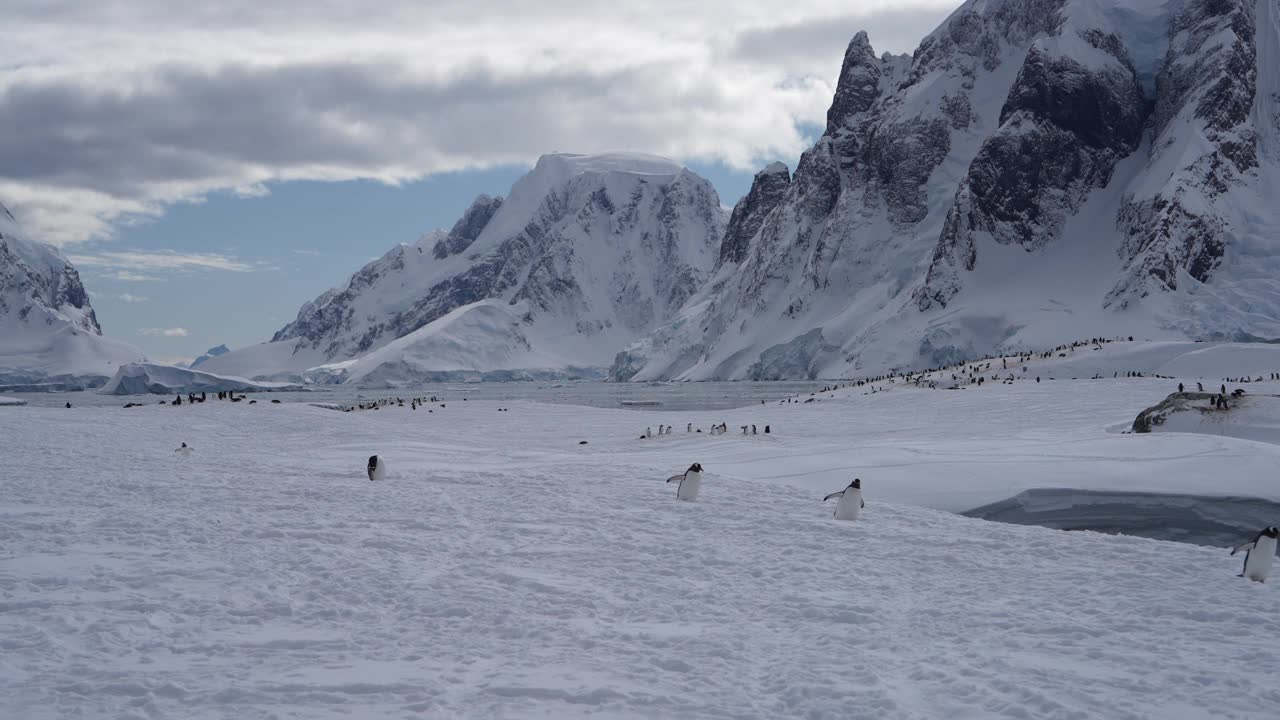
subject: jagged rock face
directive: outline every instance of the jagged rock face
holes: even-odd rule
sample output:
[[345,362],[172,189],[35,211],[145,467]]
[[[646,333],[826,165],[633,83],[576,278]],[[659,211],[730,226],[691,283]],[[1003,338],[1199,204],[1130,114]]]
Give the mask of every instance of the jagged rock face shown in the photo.
[[77,270],[53,247],[23,239],[16,232],[16,221],[8,209],[0,204],[0,316],[8,316],[24,322],[38,321],[48,326],[61,319],[86,332],[101,336],[102,331]]
[[[1280,295],[1274,289],[1274,227],[1280,224],[1271,188],[1280,187],[1280,9],[1270,0],[969,0],[922,43],[911,58],[876,57],[864,33],[849,44],[823,136],[803,155],[790,184],[749,239],[737,230],[723,249],[733,272],[722,269],[679,319],[616,357],[617,379],[861,376],[892,368],[929,366],[998,349],[1049,345],[1106,328],[1155,337],[1275,338],[1280,335]],[[746,219],[755,202],[738,208]],[[1136,303],[1154,293],[1171,296]]]
[[831,135],[841,128],[847,120],[869,110],[881,93],[882,72],[879,59],[875,56],[867,32],[858,32],[847,48],[833,102],[827,113],[826,134]]
[[358,271],[345,286],[304,305],[296,320],[275,334],[273,342],[296,341],[298,350],[318,351],[329,362],[360,356],[419,330],[461,307],[497,298],[520,310],[524,336],[539,337],[534,327],[552,323],[583,339],[597,339],[608,355],[669,319],[709,277],[726,222],[717,194],[707,181],[666,161],[645,161],[636,169],[613,157],[547,156],[505,199],[480,197],[448,234],[434,233],[413,246],[403,245]]
[[444,238],[437,241],[433,249],[433,256],[439,260],[462,252],[475,241],[493,216],[501,207],[503,199],[499,197],[494,198],[481,194],[472,204]]
[[986,232],[1000,244],[1017,244],[1033,251],[1059,239],[1065,222],[1095,190],[1107,186],[1117,163],[1138,147],[1147,117],[1147,103],[1134,67],[1119,37],[1093,28],[1065,40],[1083,43],[1099,53],[1091,68],[1073,57],[1063,55],[1061,45],[1032,45],[1000,114],[1000,128],[986,140],[971,164],[945,222],[924,284],[914,295],[921,310],[944,306],[961,288],[960,270],[973,271],[978,260],[975,233]]
[[751,240],[759,231],[768,215],[781,203],[791,182],[790,174],[785,165],[776,163],[756,174],[749,192],[734,208],[730,217],[720,249],[720,263],[737,263],[744,261]]
[[[1119,213],[1118,222],[1126,237],[1119,253],[1126,263],[1125,272],[1105,301],[1122,308],[1154,291],[1178,290],[1181,271],[1200,283],[1208,282],[1214,270],[1220,266],[1227,249],[1228,222],[1214,209],[1220,196],[1239,184],[1243,175],[1258,167],[1257,132],[1250,117],[1257,93],[1256,3],[1252,0],[1189,0],[1173,20],[1168,55],[1159,77],[1150,166],[1169,173],[1169,180],[1154,193],[1131,195]],[[1205,142],[1188,154],[1184,136],[1187,132],[1200,132]]]

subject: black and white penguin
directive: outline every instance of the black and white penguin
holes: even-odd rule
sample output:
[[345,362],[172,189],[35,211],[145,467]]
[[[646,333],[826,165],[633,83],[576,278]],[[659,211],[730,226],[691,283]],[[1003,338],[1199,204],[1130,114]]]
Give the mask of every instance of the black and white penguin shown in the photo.
[[1273,526],[1265,528],[1257,535],[1253,541],[1245,543],[1233,549],[1231,556],[1243,550],[1246,554],[1241,576],[1257,582],[1265,582],[1274,561],[1277,547],[1277,538],[1280,538],[1280,527]]
[[690,434],[693,430],[691,422],[687,424],[686,432]]
[[835,498],[839,498],[833,517],[838,520],[844,520],[851,521],[856,520],[865,503],[862,497],[860,479],[855,478],[847,488],[824,497],[823,502]]
[[687,501],[695,501],[700,491],[700,482],[702,467],[699,463],[693,463],[685,473],[673,476],[666,481],[668,483],[675,481],[679,483],[677,490],[677,499]]
[[181,457],[186,458],[190,456],[194,452],[193,448],[189,447],[186,442],[182,442],[179,448],[175,449],[175,453]]
[[386,465],[385,461],[375,454],[368,459],[367,470],[368,476],[370,481],[381,481],[385,478]]

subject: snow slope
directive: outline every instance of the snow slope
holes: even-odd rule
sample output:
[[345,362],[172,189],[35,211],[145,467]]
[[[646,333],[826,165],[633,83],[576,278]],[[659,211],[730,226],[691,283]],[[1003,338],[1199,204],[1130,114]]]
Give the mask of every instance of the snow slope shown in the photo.
[[120,367],[112,378],[100,389],[101,394],[118,395],[145,394],[170,394],[233,391],[291,390],[300,389],[296,386],[282,383],[252,381],[244,378],[225,376],[180,367],[147,363],[132,363]]
[[[1279,703],[1280,600],[1275,587],[1240,580],[1240,561],[1221,548],[985,522],[931,508],[968,509],[1039,485],[1280,498],[1274,478],[1280,446],[1201,434],[1119,435],[1106,429],[1168,393],[1167,379],[1108,379],[993,385],[957,391],[866,387],[724,412],[658,414],[515,402],[448,402],[446,407],[344,413],[298,405],[29,409],[0,415],[6,470],[0,482],[0,715],[36,719],[68,716],[294,717],[921,718],[949,717],[1266,718]],[[833,522],[820,497],[847,484],[851,475],[862,477],[868,506],[853,525]],[[703,495],[697,503],[676,503],[664,479],[693,460],[705,465]],[[768,436],[687,434],[683,427],[769,422]],[[365,480],[364,459],[376,451],[390,464],[386,482]],[[665,420],[681,432],[639,441],[638,431]],[[172,452],[184,440],[196,449],[185,462]]]
[[509,304],[501,301],[486,300],[461,307],[417,330],[357,359],[310,369],[303,374],[305,380],[318,383],[339,382],[365,386],[397,386],[423,382],[491,381],[602,378],[602,368],[577,367],[580,357],[572,345],[566,348],[554,343],[535,343],[529,336],[529,323],[523,320],[529,311],[526,303]]
[[104,337],[86,291],[75,268],[52,246],[24,238],[16,220],[4,206],[0,204],[0,387],[18,391],[77,389],[102,385],[119,365],[144,359],[141,351],[130,345]]
[[0,406],[14,407],[27,405],[27,401],[17,398],[0,396]]
[[[206,361],[205,369],[251,377],[296,377],[312,367],[368,358],[348,382],[368,376],[406,381],[437,378],[441,372],[519,374],[544,375],[549,370],[574,375],[573,368],[606,368],[618,350],[667,322],[703,283],[715,261],[726,218],[711,183],[668,160],[640,154],[614,153],[601,155],[552,154],[542,157],[531,172],[516,182],[506,198],[479,197],[451,230],[430,233],[412,245],[400,245],[356,273],[347,283],[302,306],[296,320],[280,330],[270,343],[240,350]],[[474,355],[462,356],[447,349],[459,333],[480,344]],[[417,337],[381,354],[373,354],[411,335]],[[383,369],[366,367],[377,358]]]
[[930,367],[997,352],[1051,345],[1062,337],[1133,335],[1153,339],[1268,340],[1280,338],[1276,197],[1280,189],[1280,31],[1275,0],[1120,0],[969,0],[929,36],[911,57],[877,56],[865,32],[853,37],[844,58],[824,134],[802,158],[786,186],[764,183],[776,175],[765,171],[733,215],[713,281],[668,325],[620,353],[610,374],[617,380],[860,377],[894,369]]

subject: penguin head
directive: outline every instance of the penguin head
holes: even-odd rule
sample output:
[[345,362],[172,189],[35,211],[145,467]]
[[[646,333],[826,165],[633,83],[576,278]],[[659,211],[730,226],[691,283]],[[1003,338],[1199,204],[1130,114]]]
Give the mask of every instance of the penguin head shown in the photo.
[[1280,527],[1273,526],[1264,529],[1261,534],[1264,536],[1271,538],[1280,538]]
[[687,472],[698,472],[698,473],[702,472],[702,466],[698,463],[693,463]]
[[188,446],[187,445],[185,442],[182,442],[180,446],[184,448]]
[[851,483],[850,488],[857,489],[861,489],[861,483],[860,479],[855,478]]

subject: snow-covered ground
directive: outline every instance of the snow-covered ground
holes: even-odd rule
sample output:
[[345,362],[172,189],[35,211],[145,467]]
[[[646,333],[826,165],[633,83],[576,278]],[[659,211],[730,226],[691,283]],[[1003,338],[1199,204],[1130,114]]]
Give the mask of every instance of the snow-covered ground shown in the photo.
[[0,406],[25,406],[28,402],[22,399],[4,396],[0,396]]
[[[0,415],[4,471],[0,476],[0,717],[461,717],[938,718],[1270,718],[1280,706],[1280,598],[1275,585],[1245,582],[1224,548],[988,522],[952,514],[1036,488],[1052,487],[1280,498],[1280,445],[1204,433],[1121,434],[1138,411],[1165,398],[1176,381],[1108,378],[938,390],[865,387],[729,411],[662,413],[485,400],[345,413],[301,405],[207,403],[177,408],[18,408]],[[868,506],[856,524],[836,523],[820,499],[860,476]],[[664,479],[695,461],[705,466],[701,500],[678,504]],[[389,465],[387,481],[370,483],[363,468],[374,452]],[[641,431],[674,424],[674,434],[640,440]],[[743,436],[737,426],[753,423],[770,435]],[[184,440],[196,449],[186,461],[172,452]],[[1249,392],[1280,391],[1280,383],[1253,383]],[[705,433],[717,421],[729,424],[726,436]]]

